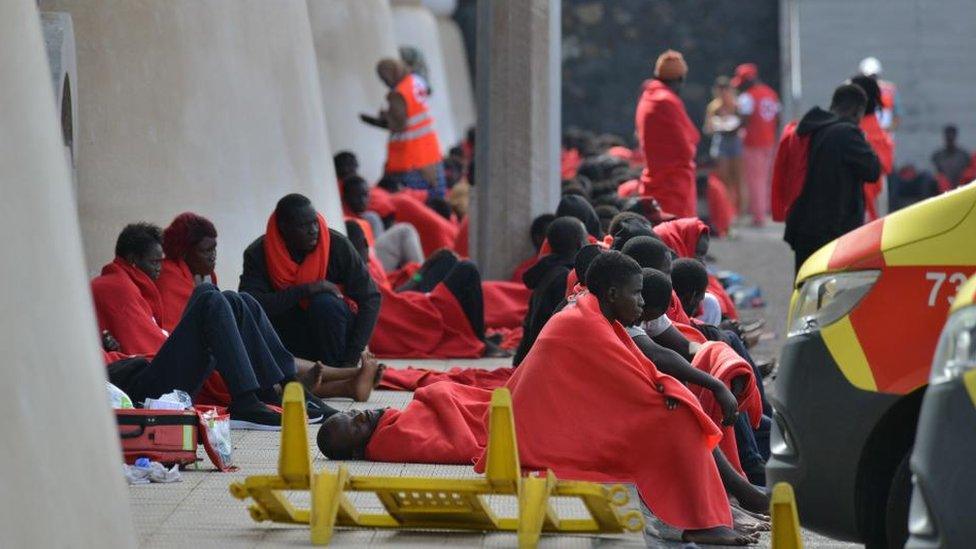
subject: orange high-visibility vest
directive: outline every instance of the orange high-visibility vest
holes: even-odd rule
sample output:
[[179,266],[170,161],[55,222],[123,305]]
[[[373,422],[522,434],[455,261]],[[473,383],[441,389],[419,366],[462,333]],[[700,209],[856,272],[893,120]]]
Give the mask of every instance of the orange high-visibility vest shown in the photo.
[[410,74],[398,83],[394,90],[405,99],[407,121],[403,131],[391,133],[388,145],[386,172],[395,173],[416,170],[440,162],[442,158],[438,138],[433,126],[433,120],[427,104],[428,90],[426,83],[418,75]]

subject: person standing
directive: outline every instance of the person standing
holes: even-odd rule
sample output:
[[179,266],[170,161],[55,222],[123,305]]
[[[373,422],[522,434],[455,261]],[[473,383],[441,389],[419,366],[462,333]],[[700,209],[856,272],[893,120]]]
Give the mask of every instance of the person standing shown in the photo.
[[939,176],[945,179],[945,187],[953,189],[964,182],[963,174],[970,163],[970,156],[967,151],[957,146],[958,129],[953,125],[946,125],[943,131],[944,146],[933,153],[931,160]]
[[859,63],[859,72],[863,75],[875,79],[879,86],[881,93],[881,106],[878,117],[882,128],[890,134],[893,134],[900,124],[901,108],[896,85],[892,82],[880,78],[882,71],[882,65],[876,57],[867,57]]
[[808,137],[806,161],[807,169],[803,187],[788,213],[784,235],[784,239],[795,252],[795,268],[797,272],[808,257],[829,242],[861,225],[864,221],[865,209],[863,187],[865,182],[877,181],[881,174],[881,164],[859,127],[869,99],[863,89],[853,84],[844,84],[834,91],[829,112],[815,106],[803,116],[796,129],[799,138]]
[[728,77],[722,76],[716,78],[712,91],[713,99],[706,108],[703,132],[711,136],[710,155],[717,163],[716,175],[729,189],[736,211],[740,211],[744,207],[745,193],[741,186],[742,142],[739,132],[741,121],[737,113],[735,92]]
[[662,209],[680,217],[695,217],[697,212],[696,165],[694,160],[700,134],[688,116],[684,104],[678,94],[684,83],[688,67],[681,53],[673,50],[667,50],[659,56],[655,64],[653,79],[646,82],[637,106],[635,120],[636,131],[646,164],[641,176],[642,195],[650,195],[657,199]]
[[779,121],[780,101],[777,92],[760,80],[757,66],[752,63],[738,65],[731,83],[740,92],[737,101],[738,111],[743,120],[742,134],[743,146],[743,176],[749,195],[749,209],[754,226],[763,226],[770,207],[770,175],[775,154]]
[[443,198],[446,191],[446,181],[442,164],[441,147],[433,125],[434,121],[427,103],[430,91],[426,81],[419,75],[411,72],[403,62],[395,59],[382,59],[376,66],[378,77],[391,89],[387,96],[388,108],[375,117],[367,114],[360,114],[361,121],[390,131],[385,176],[397,181],[406,187],[428,191],[430,197]]

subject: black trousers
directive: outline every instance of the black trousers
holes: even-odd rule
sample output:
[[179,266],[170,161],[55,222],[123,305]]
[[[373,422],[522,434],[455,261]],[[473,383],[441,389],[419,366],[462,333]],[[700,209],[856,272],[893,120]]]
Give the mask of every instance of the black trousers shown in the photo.
[[426,293],[433,291],[437,284],[442,283],[448,288],[458,301],[477,337],[483,340],[485,332],[484,317],[484,299],[479,270],[471,261],[458,259],[454,254],[446,251],[434,253],[423,265],[413,279],[397,288],[397,292],[414,291]]
[[202,284],[193,291],[179,323],[151,362],[135,360],[123,361],[109,366],[109,380],[121,388],[136,402],[178,389],[195,396],[214,369],[221,374],[233,398],[247,392],[270,388],[274,385],[295,377],[294,359],[281,343],[259,304],[250,295],[231,292],[221,292],[211,284]]
[[791,245],[794,251],[795,257],[795,275],[797,274],[805,261],[819,249],[835,238],[829,238],[819,237],[815,238],[811,237],[801,237],[796,239]]
[[328,365],[338,367],[347,350],[349,334],[355,319],[354,315],[348,305],[340,298],[330,293],[323,293],[310,297],[308,309],[297,306],[282,314],[271,317],[270,321],[284,345],[294,356],[313,361],[320,361]]

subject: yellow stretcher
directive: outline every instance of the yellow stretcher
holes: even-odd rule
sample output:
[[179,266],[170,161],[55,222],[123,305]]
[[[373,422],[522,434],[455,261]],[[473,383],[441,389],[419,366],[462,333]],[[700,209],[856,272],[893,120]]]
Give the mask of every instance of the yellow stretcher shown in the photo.
[[[286,388],[283,400],[283,418],[278,473],[274,475],[256,475],[230,485],[230,494],[239,499],[253,498],[254,502],[248,509],[253,520],[310,525],[312,544],[328,545],[335,527],[410,529],[439,529],[518,532],[519,547],[536,547],[542,532],[563,533],[607,533],[640,532],[645,523],[639,511],[624,512],[621,508],[629,502],[629,494],[625,486],[560,480],[549,470],[545,474],[522,476],[519,463],[510,392],[504,388],[495,390],[491,401],[485,478],[459,479],[351,476],[343,465],[334,473],[327,470],[313,474],[308,441],[304,394],[299,383],[291,383]],[[568,497],[580,499],[590,514],[589,518],[560,519],[550,504],[550,497]],[[497,517],[484,499],[491,495],[513,495],[518,497],[518,517]],[[346,495],[350,492],[371,492],[377,496],[387,513],[363,513],[357,510]],[[299,509],[292,505],[281,491],[311,491],[311,509]]]

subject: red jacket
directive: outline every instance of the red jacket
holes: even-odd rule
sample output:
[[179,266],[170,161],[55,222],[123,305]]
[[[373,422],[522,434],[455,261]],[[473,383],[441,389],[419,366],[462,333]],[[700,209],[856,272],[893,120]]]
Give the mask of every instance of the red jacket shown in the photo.
[[756,82],[741,94],[739,101],[740,107],[745,104],[749,105],[750,112],[744,113],[743,145],[749,147],[773,147],[776,143],[777,119],[780,108],[780,103],[778,95],[774,90],[764,83]]
[[785,221],[792,205],[802,191],[806,177],[809,147],[809,135],[800,135],[796,133],[798,122],[794,120],[785,127],[778,147],[773,167],[772,180],[771,205],[773,221]]

